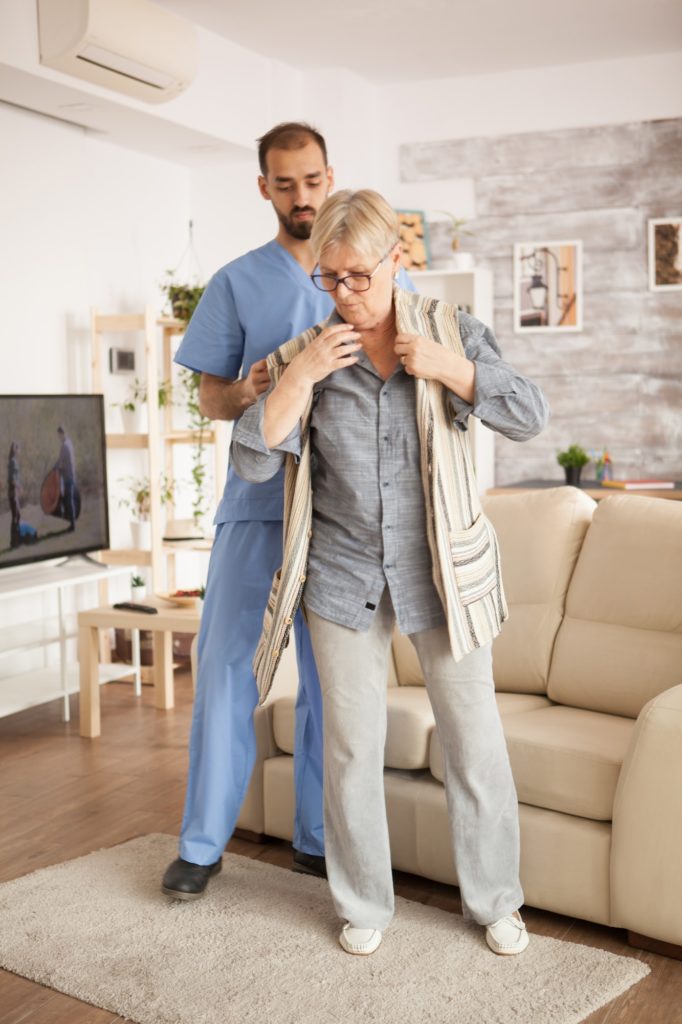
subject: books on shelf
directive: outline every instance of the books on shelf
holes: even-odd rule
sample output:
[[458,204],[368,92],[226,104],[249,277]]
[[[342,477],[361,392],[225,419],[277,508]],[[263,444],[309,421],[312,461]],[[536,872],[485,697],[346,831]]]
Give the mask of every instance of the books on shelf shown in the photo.
[[676,486],[674,481],[654,479],[642,479],[638,480],[632,479],[624,480],[602,480],[602,486],[626,490],[639,490],[672,489]]

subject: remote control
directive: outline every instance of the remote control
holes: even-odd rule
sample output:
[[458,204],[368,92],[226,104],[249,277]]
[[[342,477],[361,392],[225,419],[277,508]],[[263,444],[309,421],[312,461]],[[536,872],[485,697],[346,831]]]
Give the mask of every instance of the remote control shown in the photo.
[[158,614],[158,609],[155,607],[125,601],[116,603],[112,606],[116,609],[135,611],[150,614]]

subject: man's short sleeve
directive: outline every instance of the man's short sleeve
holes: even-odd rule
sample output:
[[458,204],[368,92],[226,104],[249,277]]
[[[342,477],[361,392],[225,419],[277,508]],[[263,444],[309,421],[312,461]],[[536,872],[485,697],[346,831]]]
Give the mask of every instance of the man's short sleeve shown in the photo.
[[175,362],[194,371],[207,373],[230,380],[237,379],[242,365],[244,352],[244,331],[239,319],[231,283],[225,269],[216,273],[209,283],[192,317],[175,357]]

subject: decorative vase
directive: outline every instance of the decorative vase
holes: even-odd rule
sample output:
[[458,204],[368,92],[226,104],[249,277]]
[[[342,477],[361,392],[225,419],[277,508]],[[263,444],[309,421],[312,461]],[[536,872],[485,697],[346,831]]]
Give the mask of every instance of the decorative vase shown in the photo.
[[133,548],[136,550],[149,550],[151,547],[151,522],[147,520],[145,521],[131,521],[130,525],[133,539]]
[[466,271],[474,269],[474,258],[473,253],[465,251],[453,251],[451,258],[451,266],[454,271]]
[[580,487],[580,481],[582,466],[565,466],[564,468],[566,484],[571,486]]
[[122,407],[120,410],[123,427],[123,432],[127,434],[144,433],[143,411],[138,405],[132,410],[126,409]]

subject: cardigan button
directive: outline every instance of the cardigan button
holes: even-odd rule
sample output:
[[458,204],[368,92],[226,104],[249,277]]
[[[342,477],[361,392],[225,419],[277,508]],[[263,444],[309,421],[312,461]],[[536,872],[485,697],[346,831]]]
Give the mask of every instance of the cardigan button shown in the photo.
[[301,575],[299,578],[299,582],[303,583],[306,579],[306,577],[305,575]]
[[285,624],[287,625],[291,625],[293,621],[291,617],[290,617],[285,620]]

